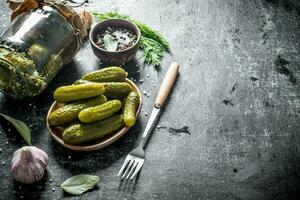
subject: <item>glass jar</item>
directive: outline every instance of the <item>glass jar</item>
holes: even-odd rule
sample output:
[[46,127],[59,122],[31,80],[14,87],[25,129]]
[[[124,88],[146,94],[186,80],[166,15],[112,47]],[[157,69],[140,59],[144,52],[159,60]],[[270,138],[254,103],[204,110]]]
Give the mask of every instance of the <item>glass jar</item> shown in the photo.
[[33,97],[41,93],[61,68],[72,60],[78,50],[78,40],[76,32],[70,22],[54,8],[48,5],[44,5],[40,7],[21,14],[15,18],[4,32],[0,36],[0,90],[4,93],[15,98]]

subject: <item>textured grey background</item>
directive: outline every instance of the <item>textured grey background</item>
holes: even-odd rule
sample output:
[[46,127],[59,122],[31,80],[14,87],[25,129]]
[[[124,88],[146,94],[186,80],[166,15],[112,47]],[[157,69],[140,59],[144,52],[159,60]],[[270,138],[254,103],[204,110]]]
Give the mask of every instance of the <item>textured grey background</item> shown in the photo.
[[[80,9],[94,10],[104,12],[114,10],[118,10],[152,26],[163,34],[171,44],[172,55],[166,55],[160,71],[151,66],[144,66],[138,58],[125,66],[135,80],[143,79],[144,83],[138,83],[141,90],[149,91],[150,97],[144,97],[143,111],[135,127],[120,140],[108,148],[92,153],[78,153],[69,151],[61,147],[50,138],[45,125],[46,112],[53,100],[52,93],[58,86],[71,83],[84,73],[103,67],[92,53],[89,43],[85,43],[73,62],[61,71],[42,95],[29,102],[12,101],[1,95],[0,112],[20,118],[29,124],[32,130],[33,144],[47,152],[50,158],[47,174],[44,180],[31,186],[22,185],[13,181],[9,171],[9,163],[13,152],[25,143],[13,132],[8,132],[5,123],[1,121],[2,127],[0,137],[1,158],[0,177],[1,199],[166,199],[239,199],[243,200],[258,199],[300,199],[300,122],[300,93],[299,89],[300,75],[300,34],[300,3],[296,0],[283,1],[265,0],[165,0],[139,0],[92,0],[89,5]],[[138,143],[148,118],[144,112],[150,113],[158,87],[164,75],[169,64],[174,59],[181,64],[180,75],[170,100],[161,117],[159,125],[176,128],[188,126],[191,134],[174,134],[165,129],[155,130],[147,147],[147,159],[138,179],[132,182],[121,182],[116,175],[127,153]],[[99,175],[101,180],[97,188],[79,197],[72,197],[58,189],[53,192],[52,188],[69,177],[79,173],[87,173]],[[9,22],[9,11],[1,0],[0,7],[0,30],[4,29]]]

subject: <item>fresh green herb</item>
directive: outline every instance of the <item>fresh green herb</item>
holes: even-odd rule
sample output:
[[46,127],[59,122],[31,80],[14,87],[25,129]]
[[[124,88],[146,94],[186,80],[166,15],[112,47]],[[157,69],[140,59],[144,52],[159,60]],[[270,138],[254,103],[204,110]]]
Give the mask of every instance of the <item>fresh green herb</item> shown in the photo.
[[110,51],[116,51],[118,46],[118,44],[116,40],[115,41],[114,37],[108,34],[106,34],[103,38],[104,45],[107,50]]
[[60,185],[58,186],[61,188],[65,191],[71,194],[76,195],[80,195],[87,191],[87,190],[91,189],[96,186],[100,179],[98,176],[91,175],[85,174],[78,174],[80,175],[76,175],[70,178],[65,181]]
[[1,116],[3,117],[13,125],[17,130],[26,142],[28,145],[32,145],[31,142],[31,136],[30,131],[27,125],[23,122],[19,120],[13,118],[4,114],[0,113]]
[[170,48],[168,43],[165,38],[162,37],[161,34],[154,30],[148,26],[136,20],[130,18],[129,16],[117,13],[118,12],[111,12],[105,13],[93,12],[94,16],[98,18],[101,22],[103,20],[116,18],[117,19],[125,19],[129,20],[134,23],[140,28],[141,32],[140,48],[144,51],[143,52],[142,57],[145,63],[151,64],[156,66],[160,65],[163,57],[164,52],[170,52]]

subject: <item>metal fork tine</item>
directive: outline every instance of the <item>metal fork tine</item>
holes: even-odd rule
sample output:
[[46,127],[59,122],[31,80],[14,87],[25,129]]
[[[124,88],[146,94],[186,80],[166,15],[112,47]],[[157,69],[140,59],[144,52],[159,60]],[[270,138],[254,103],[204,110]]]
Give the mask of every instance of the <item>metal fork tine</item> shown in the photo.
[[140,161],[134,160],[135,161],[131,168],[132,169],[129,171],[127,176],[126,177],[127,180],[129,177],[132,173],[135,168],[139,162]]
[[130,159],[129,160],[129,156],[127,156],[118,174],[118,176],[120,176],[127,165]]
[[144,160],[140,161],[139,161],[137,166],[135,170],[130,179],[133,179],[135,175],[139,172],[142,166],[143,166]]
[[127,165],[126,169],[121,178],[122,179],[123,179],[131,167],[134,161],[135,160],[130,160],[128,165]]

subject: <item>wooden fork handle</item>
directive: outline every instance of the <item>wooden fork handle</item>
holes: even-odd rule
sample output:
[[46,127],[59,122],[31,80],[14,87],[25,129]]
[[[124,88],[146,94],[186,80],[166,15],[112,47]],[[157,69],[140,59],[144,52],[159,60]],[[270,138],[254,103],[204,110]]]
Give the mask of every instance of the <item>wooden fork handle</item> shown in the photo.
[[162,107],[169,93],[176,78],[178,73],[179,68],[179,64],[175,62],[173,62],[168,69],[168,70],[165,76],[161,85],[157,96],[155,102],[155,107],[159,107],[158,108]]

